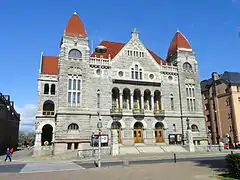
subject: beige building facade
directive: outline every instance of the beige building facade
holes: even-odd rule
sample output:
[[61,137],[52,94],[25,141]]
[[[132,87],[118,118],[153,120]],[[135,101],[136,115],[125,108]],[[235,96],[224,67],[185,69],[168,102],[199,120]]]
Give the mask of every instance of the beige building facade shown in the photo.
[[240,141],[240,110],[239,112],[240,104],[240,73],[236,72],[225,72],[222,74],[212,73],[212,78],[205,80],[201,82],[201,86],[203,105],[204,115],[206,120],[206,124],[208,131],[208,138],[210,143],[216,144],[220,141],[226,142],[226,137],[230,135],[232,144],[239,143]]

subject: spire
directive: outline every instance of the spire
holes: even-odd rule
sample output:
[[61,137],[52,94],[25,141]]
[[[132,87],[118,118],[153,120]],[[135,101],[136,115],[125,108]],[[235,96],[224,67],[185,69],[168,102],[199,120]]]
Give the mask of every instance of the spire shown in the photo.
[[64,34],[70,36],[86,37],[87,35],[86,30],[83,23],[82,22],[78,15],[76,11],[75,11],[69,20],[67,25],[66,26]]
[[132,31],[132,38],[137,38],[138,40],[139,34],[136,29],[135,27]]
[[168,56],[172,55],[173,54],[176,52],[180,51],[183,52],[191,52],[193,51],[191,46],[190,44],[184,35],[179,31],[177,31],[174,37],[175,38],[173,38],[168,51]]

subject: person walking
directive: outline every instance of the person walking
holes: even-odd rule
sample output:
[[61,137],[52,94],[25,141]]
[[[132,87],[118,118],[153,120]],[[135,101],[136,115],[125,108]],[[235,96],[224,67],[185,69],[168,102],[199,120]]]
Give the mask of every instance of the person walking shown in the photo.
[[10,148],[7,148],[5,162],[6,162],[9,157],[10,163],[11,161],[11,153],[9,149]]

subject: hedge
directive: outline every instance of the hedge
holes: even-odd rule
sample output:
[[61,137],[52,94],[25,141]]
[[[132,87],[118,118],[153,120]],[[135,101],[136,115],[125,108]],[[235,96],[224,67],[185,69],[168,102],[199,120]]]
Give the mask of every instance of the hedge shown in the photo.
[[227,155],[225,161],[226,159],[227,165],[227,169],[230,176],[234,178],[239,178],[240,180],[240,153],[235,153],[237,154],[229,154]]

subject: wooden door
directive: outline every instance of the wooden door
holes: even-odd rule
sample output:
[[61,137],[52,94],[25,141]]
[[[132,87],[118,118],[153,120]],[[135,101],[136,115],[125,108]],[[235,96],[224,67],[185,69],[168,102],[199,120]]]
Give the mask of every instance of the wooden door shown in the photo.
[[134,129],[134,142],[137,143],[142,143],[143,141],[143,130],[141,129]]
[[157,143],[160,142],[164,142],[163,134],[163,130],[161,129],[155,129],[155,138]]
[[121,129],[117,129],[118,137],[118,143],[121,143]]

